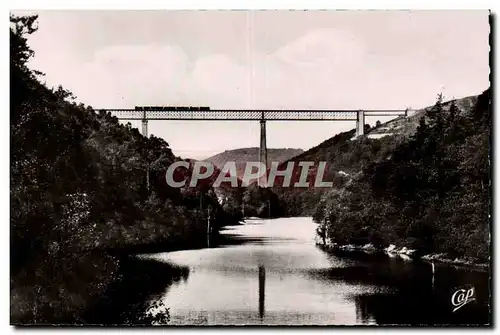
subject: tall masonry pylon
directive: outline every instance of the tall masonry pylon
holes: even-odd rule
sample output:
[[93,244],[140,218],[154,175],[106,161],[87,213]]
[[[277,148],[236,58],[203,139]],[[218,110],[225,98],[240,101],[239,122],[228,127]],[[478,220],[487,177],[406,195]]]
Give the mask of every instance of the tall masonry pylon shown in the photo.
[[148,137],[148,120],[146,116],[146,111],[143,111],[142,126],[142,135],[146,137]]
[[364,128],[365,124],[364,120],[365,118],[364,111],[361,110],[357,112],[356,129],[356,137],[363,136],[364,134]]
[[[146,117],[146,111],[143,112],[142,125],[142,135],[148,138],[148,121]],[[150,187],[150,178],[149,174],[150,170],[150,166],[148,162],[147,164],[146,173],[146,184],[147,192],[149,195]]]
[[[266,132],[266,122],[264,118],[264,112],[262,112],[262,116],[260,122],[260,144],[259,153],[260,161],[266,168],[266,172],[264,175],[264,180],[267,180],[267,169],[268,165],[267,158]],[[266,183],[260,178],[259,181],[258,185],[262,187],[267,187]]]

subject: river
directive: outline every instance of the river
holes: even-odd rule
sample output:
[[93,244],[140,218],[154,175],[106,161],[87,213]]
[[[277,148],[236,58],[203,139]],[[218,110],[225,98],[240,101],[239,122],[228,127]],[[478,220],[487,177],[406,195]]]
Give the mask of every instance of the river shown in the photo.
[[[160,301],[169,308],[171,325],[302,325],[451,324],[483,324],[489,321],[489,286],[488,273],[449,266],[410,261],[397,258],[352,253],[339,256],[324,252],[314,244],[316,224],[309,218],[281,218],[269,220],[248,220],[245,225],[229,227],[221,232],[228,242],[212,248],[144,255],[140,258],[150,258],[189,268],[188,275],[182,280],[170,281],[163,293],[150,302]],[[451,296],[457,289],[475,288],[475,300],[452,312]]]

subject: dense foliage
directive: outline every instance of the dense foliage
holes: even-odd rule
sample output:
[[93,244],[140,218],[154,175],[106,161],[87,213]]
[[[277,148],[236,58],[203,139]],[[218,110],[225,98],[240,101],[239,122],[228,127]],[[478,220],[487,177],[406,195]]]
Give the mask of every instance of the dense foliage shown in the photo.
[[[43,74],[28,68],[28,61],[34,54],[27,42],[27,37],[36,30],[36,16],[11,17],[10,36],[10,106],[11,164],[11,268],[13,289],[34,285],[30,297],[26,306],[51,304],[46,311],[30,316],[40,322],[51,320],[56,314],[54,300],[69,306],[72,295],[63,288],[65,275],[73,265],[85,259],[96,264],[108,264],[112,257],[105,256],[103,263],[93,258],[98,254],[156,244],[164,244],[164,249],[183,248],[206,245],[207,219],[209,209],[214,233],[220,225],[230,223],[232,217],[224,211],[211,188],[178,189],[168,187],[164,179],[167,166],[177,159],[163,139],[153,136],[146,138],[130,125],[120,124],[117,118],[103,112],[97,113],[90,107],[75,103],[72,94],[61,87],[50,89],[41,81]],[[96,285],[105,283],[104,278],[96,278]],[[29,307],[25,312],[34,313]],[[92,254],[89,260],[83,256]],[[99,271],[90,272],[97,276]],[[105,270],[103,276],[110,275]]]
[[[403,140],[401,136],[389,136],[378,139],[362,138],[352,141],[355,131],[350,131],[338,134],[302,154],[295,157],[290,160],[296,163],[291,184],[298,179],[301,169],[297,163],[301,161],[322,162],[327,162],[327,167],[322,180],[333,182],[334,189],[342,188],[364,168],[373,162],[385,159],[390,156],[392,150]],[[308,188],[280,187],[279,181],[277,186],[272,189],[279,197],[285,215],[292,216],[312,215],[316,210],[322,199],[331,190],[327,188],[317,188],[312,186]],[[312,185],[316,177],[316,172],[312,168],[307,180]],[[283,169],[288,162],[284,162],[279,169]]]
[[394,243],[416,249],[421,253],[443,252],[453,257],[468,257],[480,261],[487,261],[489,256],[491,179],[490,172],[491,104],[491,90],[486,90],[478,99],[471,111],[461,111],[453,101],[445,107],[440,97],[435,105],[422,118],[415,134],[408,140],[398,144],[386,159],[376,160],[364,166],[362,172],[351,180],[344,188],[336,188],[325,193],[314,214],[315,221],[321,222],[329,242],[343,244],[363,244],[370,243],[380,247]]

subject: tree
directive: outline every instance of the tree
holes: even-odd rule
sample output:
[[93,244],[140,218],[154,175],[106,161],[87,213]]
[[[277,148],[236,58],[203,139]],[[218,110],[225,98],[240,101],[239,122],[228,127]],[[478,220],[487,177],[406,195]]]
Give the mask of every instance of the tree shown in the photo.
[[[453,257],[469,256],[481,261],[487,260],[489,249],[489,236],[490,170],[489,158],[491,126],[491,95],[489,89],[478,97],[476,105],[468,112],[461,111],[455,102],[443,103],[440,94],[435,105],[427,110],[426,115],[420,119],[416,132],[403,142],[383,142],[382,147],[376,150],[373,144],[369,147],[370,141],[350,141],[345,144],[345,155],[353,158],[345,160],[343,156],[334,156],[333,166],[340,161],[350,161],[351,167],[358,161],[362,161],[362,153],[371,152],[361,174],[354,178],[344,187],[326,193],[315,208],[314,219],[326,226],[330,242],[358,244],[370,243],[381,247],[390,243],[417,249],[421,253],[444,252]],[[388,153],[380,156],[375,154],[384,151]]]

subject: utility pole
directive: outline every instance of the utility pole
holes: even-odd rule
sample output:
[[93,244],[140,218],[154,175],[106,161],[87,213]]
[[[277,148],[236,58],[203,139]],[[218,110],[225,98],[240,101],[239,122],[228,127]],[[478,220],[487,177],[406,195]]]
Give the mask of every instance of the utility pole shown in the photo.
[[149,197],[150,191],[150,178],[149,173],[150,171],[149,162],[147,162],[146,179],[147,193]]
[[269,197],[268,202],[268,217],[271,218],[271,202]]
[[211,206],[208,206],[207,211],[207,246],[209,249],[210,245],[211,227]]

